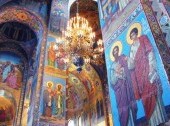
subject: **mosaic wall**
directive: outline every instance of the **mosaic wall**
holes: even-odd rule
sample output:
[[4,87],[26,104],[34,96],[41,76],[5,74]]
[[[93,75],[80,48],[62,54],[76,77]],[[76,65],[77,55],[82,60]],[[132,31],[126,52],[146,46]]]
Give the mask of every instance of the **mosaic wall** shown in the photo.
[[10,1],[12,0],[0,0],[0,6]]
[[[125,20],[127,16],[125,15],[129,15],[137,6],[139,2],[139,0],[136,0],[135,2],[132,0],[103,0],[99,0],[98,3],[100,19],[100,22],[102,30],[103,40],[106,41],[112,32],[113,31],[114,31],[119,27],[122,25],[120,21],[121,21]],[[116,19],[119,17],[119,20]]]
[[1,64],[0,68],[1,74],[0,72],[1,77],[0,78],[0,82],[3,83],[13,89],[17,89],[16,90],[20,88],[22,84],[22,76],[23,74],[22,73],[24,65],[23,67],[22,63],[20,58],[19,60],[19,57],[14,56],[10,56],[13,54],[9,54],[3,53],[1,51],[0,56],[0,64]]
[[[58,48],[62,53],[63,54],[58,57],[54,54],[56,54],[56,49],[54,45],[58,42],[59,42],[63,30],[65,29],[68,17],[69,9],[68,11],[68,6],[65,6],[68,4],[68,0],[61,1],[57,0],[54,0],[52,4],[51,15],[49,23],[49,29],[47,42],[45,56],[44,78],[43,82],[43,88],[47,86],[47,81],[53,82],[54,84],[57,83],[55,79],[58,78],[62,79],[63,81],[62,85],[64,90],[66,81],[72,88],[68,89],[69,96],[73,98],[69,100],[68,101],[68,109],[72,110],[73,109],[78,109],[83,108],[85,112],[87,107],[87,102],[91,102],[92,106],[91,107],[92,112],[84,113],[89,115],[82,116],[81,120],[83,124],[85,124],[85,120],[90,117],[90,113],[93,117],[92,119],[87,122],[92,124],[95,125],[101,121],[101,117],[104,117],[104,112],[102,113],[97,113],[96,99],[98,98],[102,99],[102,93],[101,82],[99,77],[95,70],[89,65],[83,67],[83,71],[82,72],[78,74],[75,70],[76,70],[74,65],[69,68],[69,79],[66,80],[67,76],[68,76],[65,70],[66,68],[65,64],[64,63],[64,56],[65,58],[64,50],[62,50],[63,47],[58,46]],[[52,111],[51,117],[44,116],[42,108],[40,110],[40,125],[59,125],[59,124],[54,123],[59,120],[62,122],[60,125],[64,125],[62,123],[65,123],[64,118],[61,119],[59,116],[55,115],[55,110],[56,108],[51,107]],[[93,104],[92,101],[94,99],[90,99],[91,101],[85,97],[89,97],[88,94],[90,94],[90,97],[95,99]],[[70,118],[73,113],[67,113]],[[100,100],[100,108],[104,108],[103,107]],[[42,97],[45,90],[41,92],[41,97]],[[66,108],[66,105],[63,109],[64,112]],[[41,100],[41,105],[43,102],[43,100]],[[80,112],[76,114],[81,114],[81,112]],[[63,94],[65,94],[66,95],[64,91]],[[103,122],[104,118],[102,118]],[[84,107],[81,106],[84,105]],[[50,119],[50,121],[47,120]]]
[[103,23],[102,26],[103,27],[108,24],[109,20],[110,21],[116,20],[114,18],[124,11],[125,7],[129,4],[130,1],[131,3],[131,0],[118,0],[120,1],[114,0],[101,0],[99,1],[101,5],[102,14],[101,12],[101,19],[103,20],[102,23]]
[[61,31],[64,29],[66,22],[67,12],[68,14],[67,7],[68,2],[67,0],[63,1],[58,0],[54,0],[52,3],[49,25],[47,38],[47,42],[46,47],[44,64],[45,66],[44,68],[43,83],[41,91],[40,100],[39,117],[40,120],[39,125],[61,126],[65,125],[65,114],[66,102],[65,104],[66,98],[66,93],[65,89],[66,81],[66,71],[64,71],[65,67],[65,65],[62,56],[59,58],[56,57],[56,50],[54,46],[56,42],[61,35]]
[[169,15],[170,13],[170,1],[168,0],[161,0],[161,1],[164,5],[168,13]]
[[52,77],[48,75],[45,74],[44,77],[42,91],[41,95],[40,108],[40,112],[41,116],[40,117],[40,121],[45,122],[57,124],[61,124],[60,123],[64,125],[65,123],[65,96],[66,93],[65,88],[65,79],[58,78],[56,77]]
[[65,104],[66,98],[66,93],[65,89],[66,81],[66,71],[64,71],[65,67],[64,61],[63,61],[62,57],[61,57],[57,59],[56,57],[54,45],[57,37],[49,34],[48,36],[46,48],[45,59],[45,64],[43,80],[43,85],[41,93],[41,99],[40,106],[41,104],[40,111],[40,125],[46,124],[61,125],[65,125],[65,114],[66,102]]
[[53,34],[61,35],[61,32],[65,29],[67,20],[68,18],[68,12],[69,14],[68,5],[68,0],[53,0],[52,5],[51,11],[49,24],[49,28],[50,32],[55,33]]
[[[13,101],[16,108],[14,108],[14,106],[11,108],[10,108],[13,113],[11,114],[14,114],[10,116],[13,116],[8,118],[5,114],[8,113],[5,111],[8,111],[8,108],[4,108],[6,102],[4,103],[4,107],[2,104],[1,106],[0,111],[4,111],[4,116],[3,117],[3,112],[1,112],[0,120],[0,126],[2,121],[3,123],[3,120],[9,121],[12,125],[13,122],[11,121],[14,120],[16,115],[17,110],[18,112],[18,108],[20,101],[20,99],[21,91],[23,83],[23,79],[24,65],[22,60],[18,56],[8,52],[0,52],[0,89],[4,89],[3,90],[11,93],[13,97]],[[2,98],[4,97],[2,96],[1,96]],[[2,101],[0,102],[2,103]],[[12,104],[11,102],[10,104]]]
[[47,21],[48,17],[47,14],[49,14],[49,11],[51,10],[49,10],[51,2],[49,1],[51,0],[47,0],[41,1],[32,0],[26,1],[28,0],[21,0],[23,1],[19,0],[0,0],[0,6],[12,6],[10,5],[14,6],[12,5],[21,6],[24,8],[26,8],[30,10],[43,18],[44,21]]
[[113,115],[113,121],[115,126],[138,125],[157,125],[166,122],[169,117],[170,102],[168,101],[168,97],[170,97],[170,88],[167,76],[164,69],[162,61],[149,25],[145,14],[140,4],[125,21],[121,27],[116,31],[115,31],[107,42],[105,42],[105,53],[107,69],[109,86],[109,93],[111,102],[111,106]]
[[40,1],[28,0],[30,1],[26,1],[21,4],[23,6],[36,13],[41,16],[44,20],[45,22],[47,20],[48,6],[49,3],[48,2],[44,0],[45,1]]
[[163,33],[168,47],[170,48],[170,19],[167,11],[166,10],[166,9],[163,3],[161,2],[156,1],[152,0],[150,0],[151,4],[152,7],[158,22]]
[[5,125],[3,124],[12,125],[16,114],[16,108],[15,110],[16,106],[16,99],[14,98],[12,93],[6,90],[1,89],[0,92],[0,102],[4,104],[1,104],[0,107],[0,125]]
[[[34,107],[39,105],[39,96],[35,94],[35,91],[39,92],[42,83],[41,82],[41,81],[43,66],[42,62],[45,54],[40,52],[44,52],[44,45],[46,41],[46,27],[43,21],[33,12],[29,12],[26,8],[13,6],[15,7],[10,7],[1,8],[0,11],[0,24],[1,24],[5,22],[10,22],[14,21],[19,22],[25,24],[31,28],[35,33],[38,37],[38,42],[37,47],[35,51],[35,55],[32,60],[33,60],[36,62],[29,62],[30,67],[33,66],[35,71],[31,71],[30,73],[34,72],[35,75],[37,75],[33,80],[32,87],[31,87],[33,92],[31,96],[27,96],[31,98],[29,99],[34,99],[31,103],[29,109],[31,110],[28,112],[30,116],[31,114],[30,123],[31,125],[35,125],[31,122],[35,122],[35,124],[37,119],[38,107]],[[20,125],[21,115],[21,109],[19,109],[17,113],[18,113],[18,117],[15,124]],[[19,108],[22,108],[23,104],[24,96],[24,90],[22,90],[21,100],[21,104],[19,104]],[[28,77],[29,80],[29,77],[31,82],[31,73]],[[10,52],[12,50],[8,48]],[[23,89],[25,89],[25,86],[23,86]],[[29,86],[28,88],[27,87],[29,93]],[[24,46],[26,45],[21,45]],[[26,77],[25,80],[26,82]],[[25,112],[24,110],[23,112]],[[36,58],[36,61],[35,60]],[[33,120],[34,118],[34,121]]]

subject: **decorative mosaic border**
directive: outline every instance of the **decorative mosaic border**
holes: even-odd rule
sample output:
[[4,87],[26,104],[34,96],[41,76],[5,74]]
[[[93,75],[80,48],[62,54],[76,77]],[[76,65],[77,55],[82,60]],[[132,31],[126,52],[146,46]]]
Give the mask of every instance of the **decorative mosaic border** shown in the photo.
[[165,40],[161,30],[155,16],[151,6],[149,0],[141,0],[141,4],[139,4],[139,5],[126,20],[122,23],[123,25],[118,28],[104,44],[105,44],[105,49],[106,49],[110,46],[112,42],[116,40],[116,39],[130,24],[142,11],[143,9],[145,13],[145,14],[150,25],[151,30],[153,35],[160,54],[166,71],[169,79],[170,81],[170,52],[169,48],[168,48]]
[[123,26],[122,24],[115,32],[112,33],[114,34],[111,34],[111,37],[107,39],[105,43],[104,44],[106,50],[118,36],[125,30],[136,17],[141,13],[142,9],[142,7],[140,3],[139,5],[131,14],[123,23],[122,21]]
[[170,79],[170,51],[166,43],[165,39],[161,30],[158,23],[151,6],[149,2],[149,0],[141,0],[141,3],[146,16],[148,21],[150,25],[150,28],[152,32],[153,36],[155,39],[155,41],[159,51],[161,57],[166,71],[168,76],[169,81]]

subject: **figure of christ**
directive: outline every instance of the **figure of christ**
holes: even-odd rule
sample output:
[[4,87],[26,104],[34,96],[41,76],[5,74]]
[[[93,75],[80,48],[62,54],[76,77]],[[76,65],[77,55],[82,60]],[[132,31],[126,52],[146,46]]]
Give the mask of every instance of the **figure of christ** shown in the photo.
[[115,93],[117,104],[119,114],[120,122],[121,126],[134,126],[136,123],[137,107],[135,97],[132,89],[132,85],[130,75],[127,64],[127,60],[126,56],[122,55],[119,56],[119,48],[120,47],[116,46],[113,48],[112,55],[114,56],[115,60],[112,65],[111,70],[111,85]]
[[145,112],[146,118],[148,120],[149,126],[155,126],[160,124],[161,123],[165,122],[166,118],[164,107],[162,100],[162,92],[160,80],[156,69],[156,63],[153,52],[153,49],[149,40],[146,35],[141,35],[143,36],[138,37],[138,30],[137,28],[133,28],[130,33],[130,39],[133,40],[133,41],[130,52],[130,56],[128,59],[128,67],[131,72],[131,76],[133,88],[135,95],[136,100],[142,99],[143,104]]

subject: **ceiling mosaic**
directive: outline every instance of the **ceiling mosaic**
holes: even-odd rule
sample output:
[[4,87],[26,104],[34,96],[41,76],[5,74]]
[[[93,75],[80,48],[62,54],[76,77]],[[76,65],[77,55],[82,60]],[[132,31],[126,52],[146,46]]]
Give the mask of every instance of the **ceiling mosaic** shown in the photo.
[[61,34],[61,31],[65,29],[65,22],[67,21],[68,15],[68,0],[53,0],[51,10],[50,16],[49,27],[51,33],[56,34]]
[[68,99],[68,116],[71,117],[73,116],[75,112],[78,113],[82,111],[84,109],[89,109],[90,105],[92,105],[95,100],[93,99],[100,99],[104,96],[102,96],[102,92],[101,81],[98,74],[95,70],[91,65],[86,65],[82,68],[84,69],[79,73],[75,70],[70,71],[70,73],[68,79]]
[[73,107],[76,109],[83,107],[84,101],[84,100],[88,99],[88,93],[85,86],[82,81],[82,80],[75,75],[73,74],[69,74],[68,84],[69,86],[69,91],[68,91],[70,96],[70,100],[73,100],[76,106]]

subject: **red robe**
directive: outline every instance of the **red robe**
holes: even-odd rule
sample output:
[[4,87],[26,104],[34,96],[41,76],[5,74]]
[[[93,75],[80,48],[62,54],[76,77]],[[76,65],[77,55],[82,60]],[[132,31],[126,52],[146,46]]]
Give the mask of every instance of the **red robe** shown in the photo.
[[137,100],[142,99],[143,104],[144,106],[146,117],[149,120],[154,110],[156,104],[157,92],[157,85],[154,83],[151,84],[148,77],[149,73],[149,61],[148,56],[151,51],[152,51],[152,47],[150,42],[147,37],[147,36],[144,35],[140,37],[139,38],[140,45],[135,56],[135,67],[132,71],[131,75],[133,87],[134,89],[135,97]]

